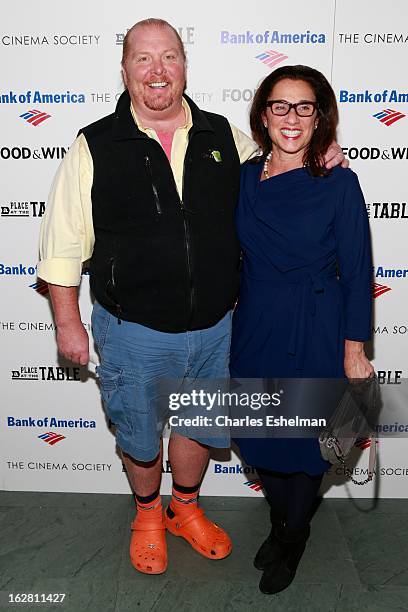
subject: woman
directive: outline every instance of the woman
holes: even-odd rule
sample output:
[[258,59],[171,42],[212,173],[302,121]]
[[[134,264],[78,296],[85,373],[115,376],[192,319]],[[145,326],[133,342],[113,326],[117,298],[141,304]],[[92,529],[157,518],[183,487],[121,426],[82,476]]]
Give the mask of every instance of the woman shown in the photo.
[[[237,210],[237,228],[244,256],[240,295],[234,316],[231,361],[231,376],[245,378],[367,378],[374,370],[364,354],[363,342],[370,338],[371,316],[371,278],[372,270],[368,222],[364,200],[356,175],[351,170],[337,167],[328,173],[321,165],[320,160],[335,137],[338,115],[334,92],[322,73],[305,66],[285,66],[271,73],[261,84],[254,98],[250,114],[251,132],[265,154],[254,162],[243,165],[240,200]],[[264,571],[260,584],[262,593],[275,593],[287,587],[293,579],[308,538],[310,517],[323,475],[330,465],[321,458],[317,439],[241,439],[236,441],[246,462],[256,467],[271,508],[272,531],[255,556],[255,566]]]

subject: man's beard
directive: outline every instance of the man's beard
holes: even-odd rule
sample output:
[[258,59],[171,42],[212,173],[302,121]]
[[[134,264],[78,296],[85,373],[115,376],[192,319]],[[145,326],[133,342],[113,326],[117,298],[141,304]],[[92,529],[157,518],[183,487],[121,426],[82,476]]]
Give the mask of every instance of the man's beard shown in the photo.
[[149,110],[156,111],[161,111],[165,110],[169,108],[173,105],[174,101],[173,94],[163,99],[163,98],[153,96],[152,97],[144,96],[143,99],[144,104]]

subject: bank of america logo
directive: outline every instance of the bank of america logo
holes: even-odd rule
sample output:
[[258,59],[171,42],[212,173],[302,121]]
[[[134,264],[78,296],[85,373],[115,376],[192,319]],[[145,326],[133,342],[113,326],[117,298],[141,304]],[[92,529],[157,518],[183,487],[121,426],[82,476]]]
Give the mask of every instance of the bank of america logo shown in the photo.
[[38,281],[28,286],[31,288],[41,295],[45,295],[49,293],[48,283],[40,279]]
[[34,126],[38,126],[39,125],[46,120],[52,116],[37,109],[32,109],[19,116],[29,123]]
[[387,126],[391,125],[397,121],[405,117],[406,115],[398,111],[393,110],[388,108],[381,111],[373,115],[373,117],[379,120],[379,121]]
[[269,50],[262,53],[254,57],[271,68],[288,58],[289,57],[281,53],[273,50]]
[[392,290],[391,288],[385,285],[382,285],[378,283],[374,283],[373,286],[373,297],[376,298]]
[[248,486],[248,487],[257,492],[261,491],[263,488],[261,483],[260,480],[252,480],[245,482],[244,485]]
[[66,436],[52,432],[48,432],[41,435],[37,437],[45,442],[50,445],[54,445],[59,442],[66,438],[64,437]]

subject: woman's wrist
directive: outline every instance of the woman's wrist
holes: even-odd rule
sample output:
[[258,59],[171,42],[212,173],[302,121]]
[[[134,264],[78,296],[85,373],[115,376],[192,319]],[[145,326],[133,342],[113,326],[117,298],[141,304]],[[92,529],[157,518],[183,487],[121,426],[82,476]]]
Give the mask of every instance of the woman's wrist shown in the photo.
[[345,341],[345,353],[348,355],[359,355],[364,354],[364,343],[360,341],[346,340]]

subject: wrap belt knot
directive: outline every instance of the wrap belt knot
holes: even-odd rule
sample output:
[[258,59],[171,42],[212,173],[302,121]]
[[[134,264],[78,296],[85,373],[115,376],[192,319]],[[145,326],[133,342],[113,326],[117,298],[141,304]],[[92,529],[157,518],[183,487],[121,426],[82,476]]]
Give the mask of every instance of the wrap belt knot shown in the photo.
[[301,276],[293,275],[290,271],[287,279],[281,277],[266,279],[257,278],[250,274],[246,274],[247,278],[253,281],[269,282],[275,287],[292,285],[296,285],[295,300],[295,310],[294,319],[288,342],[288,354],[295,356],[296,362],[296,369],[302,370],[304,366],[307,344],[311,339],[313,319],[316,313],[316,306],[318,297],[323,295],[325,291],[327,282],[336,280],[336,265],[319,272],[302,271]]

